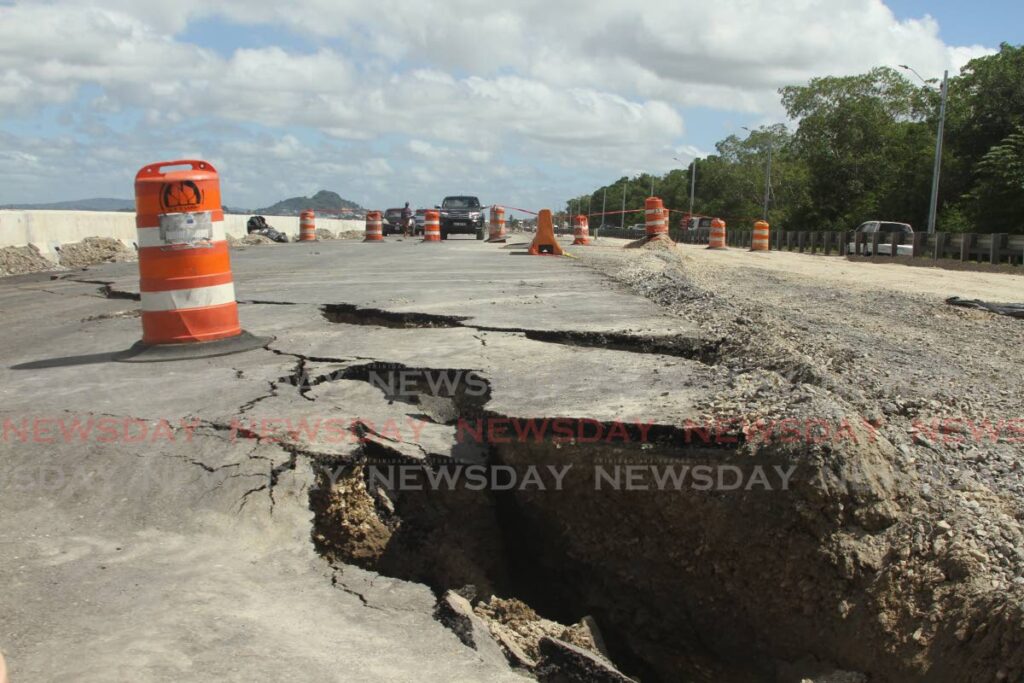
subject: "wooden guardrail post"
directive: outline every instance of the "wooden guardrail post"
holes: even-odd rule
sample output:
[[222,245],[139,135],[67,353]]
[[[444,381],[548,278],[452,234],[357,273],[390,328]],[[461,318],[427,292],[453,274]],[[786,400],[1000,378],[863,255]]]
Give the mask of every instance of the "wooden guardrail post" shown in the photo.
[[927,233],[918,232],[913,234],[912,249],[912,258],[917,258],[922,256],[925,242],[927,238]]
[[878,253],[878,247],[880,239],[880,233],[876,232],[871,234],[871,257],[873,258],[877,257]]
[[947,241],[947,234],[940,232],[935,233],[935,238],[933,255],[933,259],[937,260],[944,257]]
[[890,245],[890,256],[894,257],[898,256],[898,246],[903,242],[901,233],[894,232],[891,234]]
[[1007,238],[1007,234],[998,233],[990,235],[991,241],[989,253],[989,261],[993,264],[1001,263],[1003,246]]
[[975,239],[975,234],[971,233],[963,233],[961,239],[960,259],[962,262],[971,260],[973,244]]
[[801,231],[797,233],[798,247],[798,252],[802,254],[805,250],[805,243],[807,232],[805,231]]

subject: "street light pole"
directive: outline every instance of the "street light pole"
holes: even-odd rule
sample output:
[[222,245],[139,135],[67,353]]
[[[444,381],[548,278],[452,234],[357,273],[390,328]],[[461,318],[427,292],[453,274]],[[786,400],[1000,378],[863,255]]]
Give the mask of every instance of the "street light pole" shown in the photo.
[[[763,220],[767,222],[768,218],[768,214],[770,197],[770,183],[771,173],[772,147],[771,140],[769,137],[767,148],[767,157],[765,177],[765,189],[763,207]],[[754,132],[744,125],[740,127],[752,134]]]
[[932,186],[929,209],[928,234],[934,234],[936,229],[937,206],[943,147],[944,127],[948,93],[948,69],[944,73],[941,89],[940,115],[938,127],[934,162]]
[[[938,196],[939,185],[941,170],[941,160],[943,149],[944,125],[948,94],[948,70],[945,70],[940,90],[940,110],[936,144],[933,167],[932,185],[929,205],[928,234],[934,234],[936,227]],[[914,69],[907,65],[898,65],[902,68],[913,73],[927,86],[928,82]]]

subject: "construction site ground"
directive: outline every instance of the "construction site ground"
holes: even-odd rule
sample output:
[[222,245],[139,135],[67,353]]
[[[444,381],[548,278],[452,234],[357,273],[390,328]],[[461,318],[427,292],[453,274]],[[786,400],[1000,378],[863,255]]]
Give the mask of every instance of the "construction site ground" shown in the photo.
[[[528,257],[523,234],[502,245],[453,238],[439,245],[399,239],[244,246],[231,252],[242,324],[267,344],[242,354],[159,363],[127,362],[119,355],[140,338],[137,264],[125,262],[0,279],[3,361],[0,371],[0,642],[14,681],[343,680],[377,681],[580,680],[811,681],[1017,681],[1024,675],[1024,321],[946,305],[949,295],[1003,302],[1024,301],[1024,278],[1016,275],[923,269],[816,256],[652,244],[632,250],[614,238],[567,250],[576,258]],[[416,483],[466,463],[543,476],[542,486],[385,487],[371,472],[412,471]],[[707,468],[715,486],[698,486],[697,468]]]

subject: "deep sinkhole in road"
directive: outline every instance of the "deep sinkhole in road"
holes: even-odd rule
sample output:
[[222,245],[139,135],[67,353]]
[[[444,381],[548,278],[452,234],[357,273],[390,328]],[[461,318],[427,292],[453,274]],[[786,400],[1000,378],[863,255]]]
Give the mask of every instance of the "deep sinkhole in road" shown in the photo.
[[[492,420],[515,422],[518,417],[489,411],[491,387],[484,397],[441,391],[429,380],[415,386],[414,397],[384,394],[389,400],[416,406],[416,415],[432,423],[458,426],[450,452],[410,454],[372,433],[355,455],[342,458],[311,453],[317,480],[310,494],[314,545],[326,559],[429,585],[440,596],[453,589],[480,606],[493,597],[519,599],[546,618],[568,624],[592,616],[604,636],[610,660],[623,671],[643,681],[692,680],[709,681],[798,680],[806,674],[845,668],[881,680],[927,680],[965,680],[998,667],[999,640],[963,646],[964,624],[983,621],[993,609],[987,602],[959,604],[948,622],[931,626],[932,650],[924,657],[915,642],[918,614],[927,596],[906,594],[916,579],[886,565],[899,550],[892,534],[914,497],[893,468],[893,445],[865,431],[833,382],[803,360],[776,359],[766,370],[802,389],[801,411],[851,421],[852,438],[840,443],[748,443],[741,432],[730,442],[710,442],[696,430],[670,425],[620,426],[619,439],[588,439],[586,429],[613,425],[582,417],[540,417],[545,427],[510,440],[458,435],[460,425]],[[790,473],[785,488],[745,486],[707,490],[693,484],[640,488],[595,485],[595,472],[630,466],[663,472],[660,484],[676,481],[664,471],[734,468],[746,472],[755,467]],[[339,324],[409,328],[462,327],[529,336],[537,341],[607,348],[608,335],[480,328],[457,316],[385,312],[345,305],[322,307],[325,320]],[[625,334],[619,340],[631,352],[683,356],[705,363],[747,363],[742,345],[663,339],[644,345],[644,337]],[[464,469],[473,465],[513,472],[523,480],[526,470],[571,465],[557,488],[474,486]],[[427,376],[465,376],[466,369],[406,367],[396,363],[367,363],[309,377],[301,359],[293,382],[308,399],[309,387],[339,379],[371,381],[372,368],[412,369]],[[993,633],[1004,634],[1013,626],[1000,620]],[[438,487],[447,472],[456,484]]]

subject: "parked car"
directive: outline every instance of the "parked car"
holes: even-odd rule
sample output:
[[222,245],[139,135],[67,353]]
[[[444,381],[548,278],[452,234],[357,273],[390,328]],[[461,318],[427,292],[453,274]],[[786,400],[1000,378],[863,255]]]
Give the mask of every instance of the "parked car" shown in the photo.
[[708,216],[691,216],[688,220],[680,222],[680,227],[685,231],[693,231],[691,230],[710,228],[713,218]]
[[415,225],[414,232],[416,235],[420,235],[424,233],[425,217],[426,209],[416,209],[414,216]]
[[[902,236],[902,243],[897,245],[897,255],[912,256],[913,250],[912,242],[914,232],[910,224],[890,221],[869,221],[861,224],[854,232],[865,235],[862,255],[872,255],[872,248],[873,234],[879,234],[877,251],[879,255],[892,255],[892,236],[896,234]],[[848,246],[848,254],[855,254],[856,242],[851,242]]]
[[483,208],[478,198],[474,196],[461,195],[445,197],[440,206],[440,224],[441,236],[443,240],[448,238],[449,234],[468,234],[475,235],[477,240],[483,240],[485,235],[485,224]]
[[637,224],[630,225],[627,229],[630,234],[642,235],[646,234],[646,223],[635,223]]
[[396,234],[402,234],[401,217],[403,208],[389,208],[384,212],[382,229],[383,235]]

